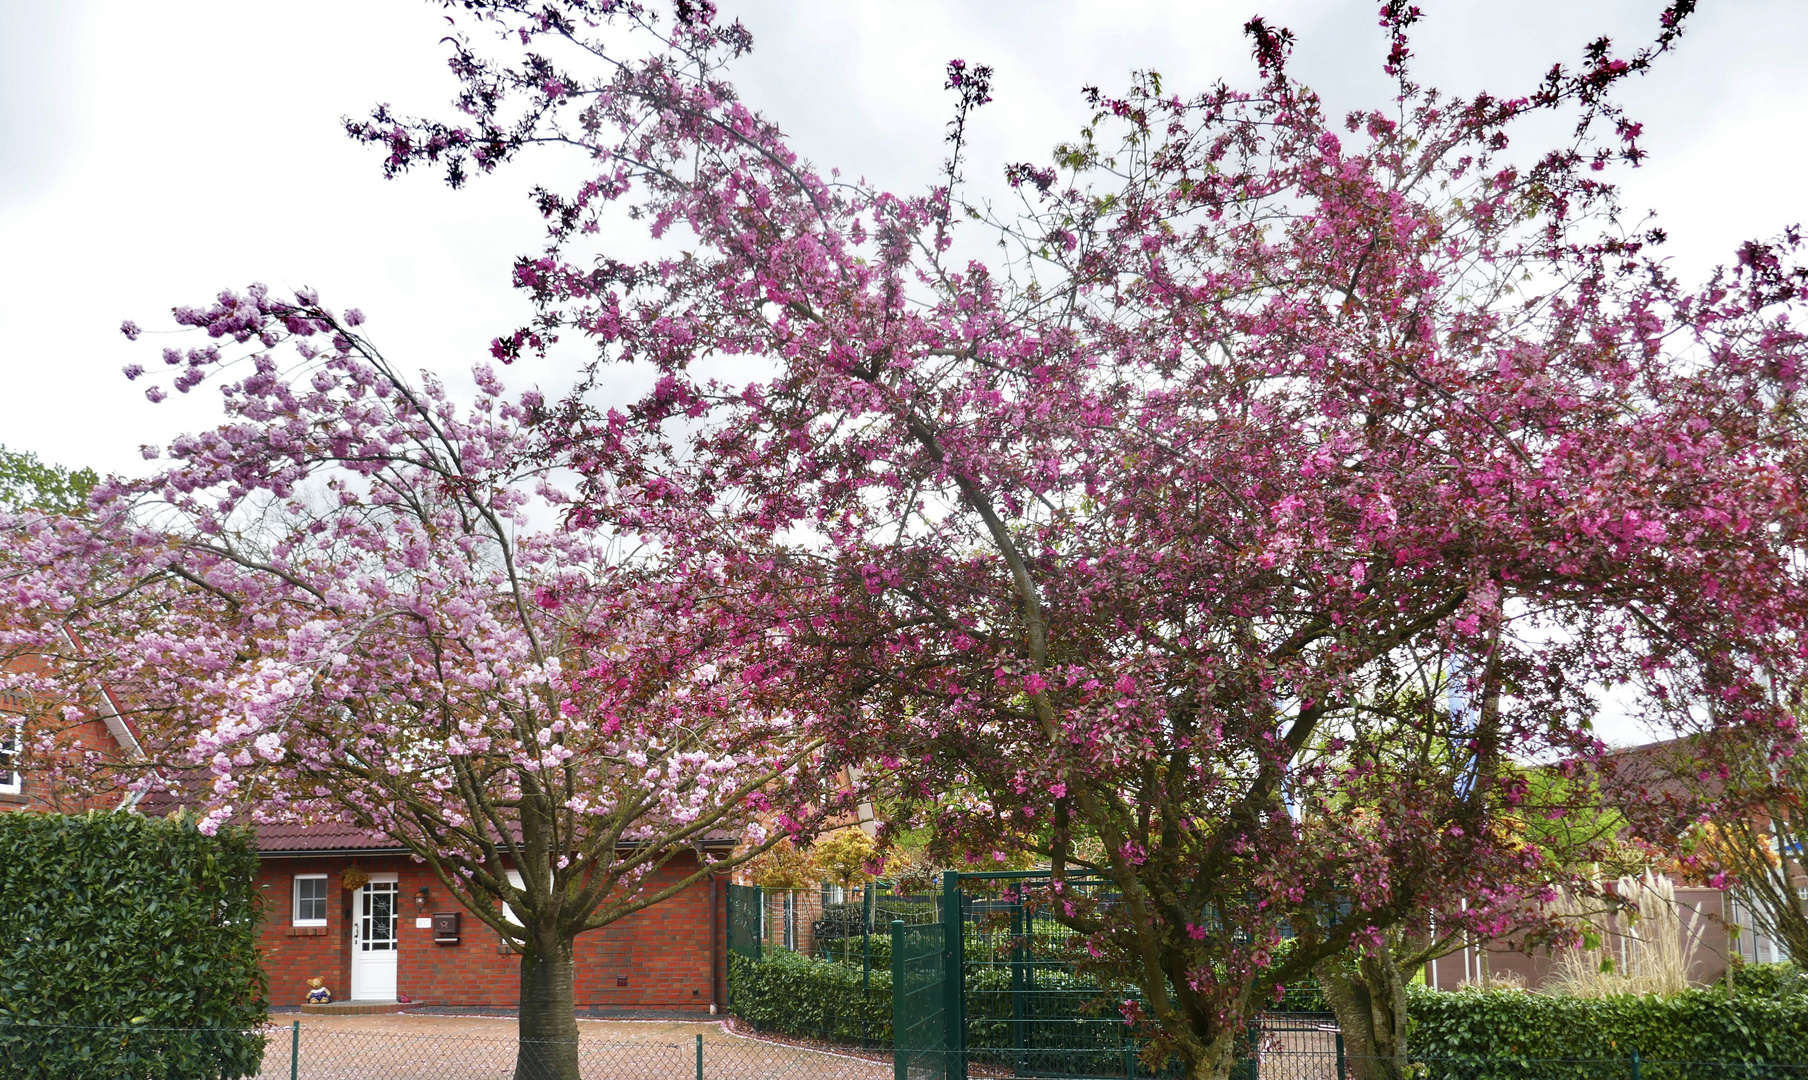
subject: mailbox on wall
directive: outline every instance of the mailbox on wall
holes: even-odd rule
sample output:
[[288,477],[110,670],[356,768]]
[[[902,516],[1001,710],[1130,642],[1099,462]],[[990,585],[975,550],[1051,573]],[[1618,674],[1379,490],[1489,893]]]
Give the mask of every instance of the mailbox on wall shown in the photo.
[[437,944],[459,944],[460,913],[455,912],[450,913],[437,913],[432,916],[434,939]]

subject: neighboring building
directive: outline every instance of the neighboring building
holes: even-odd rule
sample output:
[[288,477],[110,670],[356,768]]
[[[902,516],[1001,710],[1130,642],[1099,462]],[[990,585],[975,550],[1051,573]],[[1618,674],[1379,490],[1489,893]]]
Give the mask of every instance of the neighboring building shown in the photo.
[[[1689,980],[1700,987],[1721,981],[1732,963],[1772,963],[1788,959],[1782,948],[1754,927],[1751,911],[1740,901],[1737,888],[1722,890],[1672,879],[1679,926],[1679,953],[1690,955]],[[1496,981],[1537,989],[1553,974],[1557,961],[1547,950],[1519,951],[1508,941],[1467,946],[1426,966],[1425,981],[1431,987],[1447,989]],[[1676,779],[1678,770],[1689,771],[1693,737],[1656,742],[1613,751],[1609,756],[1609,785],[1659,800],[1674,796],[1681,817],[1669,826],[1680,835],[1693,819],[1688,808],[1696,789]],[[1624,954],[1626,942],[1617,932],[1608,934],[1607,953]],[[1797,883],[1808,886],[1808,880],[1796,874]],[[1800,892],[1808,900],[1808,887]]]
[[[299,1004],[305,999],[308,978],[322,977],[336,1000],[395,1001],[399,995],[436,1006],[514,1006],[519,999],[519,957],[497,932],[462,908],[427,868],[385,839],[342,826],[260,826],[257,831],[261,863],[258,883],[266,899],[262,944],[273,1006]],[[711,1012],[726,1001],[725,882],[709,877],[667,900],[603,928],[580,935],[575,944],[575,1002],[580,1012],[688,1011]],[[695,856],[681,855],[660,872],[669,881],[695,870]],[[344,888],[345,872],[355,866],[370,879],[357,889]]]
[[[1744,929],[1731,944],[1727,928],[1736,907],[1727,891],[1679,885],[1675,889],[1683,948],[1694,943],[1688,977],[1694,985],[1707,986],[1723,979],[1732,954],[1743,951],[1747,962],[1753,962],[1753,943],[1750,937],[1749,914],[1744,915]],[[1434,989],[1454,989],[1494,982],[1537,990],[1555,970],[1556,958],[1547,950],[1518,951],[1507,941],[1467,946],[1426,966],[1425,983]],[[1615,936],[1609,936],[1609,952],[1624,946]],[[1774,951],[1766,945],[1766,955]]]
[[[399,992],[416,1001],[449,1006],[512,1006],[518,1002],[519,957],[486,925],[462,909],[428,871],[390,841],[343,826],[260,826],[256,831],[261,864],[257,883],[266,899],[261,943],[273,1006],[300,1005],[309,977],[322,977],[336,1000],[395,1001]],[[661,903],[576,940],[576,1000],[580,1010],[710,1011],[726,1002],[725,887],[721,880],[706,879]],[[0,694],[0,812],[30,810],[65,814],[110,807],[162,815],[182,802],[169,794],[93,796],[57,788],[48,775],[26,769],[18,751],[46,720],[21,698]],[[57,744],[71,755],[96,754],[109,762],[142,759],[140,743],[109,695],[103,698],[104,715],[57,731]],[[695,855],[681,855],[660,872],[667,881],[696,869]],[[343,889],[343,874],[354,865],[371,877],[368,885],[356,890]],[[435,916],[456,915],[456,934],[434,932]],[[27,656],[10,662],[21,667],[34,662]],[[718,843],[731,850],[732,838]]]
[[[59,788],[44,772],[34,773],[24,768],[21,752],[27,740],[34,739],[50,721],[19,696],[0,691],[0,812],[32,809],[60,813],[78,813],[91,809],[112,807],[129,808],[137,803],[135,794],[97,796]],[[137,736],[121,715],[111,694],[102,694],[104,714],[57,730],[55,740],[61,751],[76,758],[92,754],[107,762],[134,761],[142,756]],[[30,655],[9,660],[3,665],[8,672],[32,671],[39,661]]]

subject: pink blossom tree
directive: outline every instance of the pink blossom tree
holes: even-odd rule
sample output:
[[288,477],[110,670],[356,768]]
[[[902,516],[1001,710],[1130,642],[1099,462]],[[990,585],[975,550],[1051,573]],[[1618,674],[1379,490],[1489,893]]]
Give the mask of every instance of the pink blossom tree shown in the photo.
[[533,432],[540,396],[509,397],[486,366],[474,372],[481,396],[460,407],[434,378],[413,386],[361,335],[356,311],[336,317],[308,294],[283,300],[258,285],[175,316],[211,340],[165,351],[177,391],[221,381],[228,421],[216,430],[177,439],[149,478],[101,482],[79,519],[34,513],[6,517],[4,640],[42,661],[8,683],[75,718],[105,708],[96,692],[112,689],[148,749],[137,785],[173,784],[202,811],[204,831],[229,820],[351,823],[409,849],[459,902],[521,952],[519,1077],[576,1077],[573,940],[725,870],[776,843],[749,815],[775,812],[799,836],[842,807],[844,794],[822,789],[816,722],[764,690],[716,596],[733,583],[693,563],[670,570],[636,540],[558,524],[570,501]]
[[[1321,960],[1435,919],[1491,935],[1539,899],[1551,872],[1499,817],[1537,811],[1514,763],[1561,759],[1582,775],[1603,749],[1590,727],[1608,685],[1654,723],[1794,729],[1783,691],[1801,676],[1803,439],[1795,421],[1803,347],[1798,234],[1748,246],[1699,290],[1677,283],[1656,254],[1663,233],[1624,217],[1609,177],[1644,153],[1612,93],[1676,43],[1690,2],[1664,9],[1654,43],[1623,58],[1603,39],[1522,95],[1449,98],[1409,79],[1411,7],[1382,8],[1395,101],[1336,121],[1288,70],[1289,32],[1251,20],[1258,81],[1183,96],[1151,72],[1116,97],[1088,88],[1095,119],[1049,163],[1009,168],[1016,206],[966,205],[957,185],[968,114],[991,99],[986,68],[949,64],[957,105],[943,178],[923,194],[894,194],[817,171],[739,97],[723,69],[752,39],[707,3],[678,2],[673,15],[608,0],[471,0],[452,65],[463,86],[458,121],[401,120],[384,109],[349,130],[388,151],[387,172],[436,163],[454,185],[540,145],[574,147],[597,167],[572,191],[539,190],[550,239],[515,272],[540,314],[494,347],[502,360],[576,334],[594,343],[593,391],[622,364],[653,369],[650,392],[619,409],[581,392],[556,410],[557,435],[586,483],[570,521],[657,537],[677,562],[732,568],[748,664],[834,721],[833,745],[899,782],[903,817],[931,820],[951,845],[1045,852],[1054,882],[1038,899],[1083,935],[1092,968],[1136,992],[1125,1011],[1200,1078],[1227,1075],[1249,1017]],[[605,257],[593,238],[622,209],[674,252],[634,264]],[[1511,136],[1540,113],[1574,119],[1573,136],[1547,152],[1517,154]],[[1076,870],[1104,877],[1117,900],[1099,905],[1067,886]],[[720,357],[769,364],[755,379],[724,380]],[[956,255],[971,233],[1002,246]]]
[[[1053,863],[1056,912],[1086,934],[1097,967],[1138,990],[1137,1011],[1197,1076],[1225,1074],[1242,1024],[1273,990],[1325,958],[1435,915],[1487,934],[1534,899],[1550,871],[1496,819],[1537,809],[1506,764],[1544,755],[1591,760],[1595,686],[1627,685],[1655,720],[1792,728],[1773,688],[1797,683],[1801,440],[1789,420],[1799,369],[1797,237],[1749,246],[1702,290],[1685,291],[1650,253],[1662,234],[1626,225],[1603,171],[1642,154],[1610,92],[1675,43],[1687,3],[1665,10],[1656,44],[1621,60],[1603,40],[1523,97],[1448,99],[1408,80],[1410,8],[1385,7],[1398,101],[1335,125],[1285,67],[1290,35],[1252,21],[1260,86],[1180,97],[1149,74],[1119,98],[1088,91],[1099,115],[1051,164],[1009,170],[1022,203],[1009,215],[957,204],[965,116],[989,98],[984,68],[949,65],[959,101],[944,184],[903,197],[819,175],[737,97],[720,68],[751,41],[706,5],[680,4],[669,22],[630,4],[466,4],[524,50],[498,59],[466,39],[454,59],[466,118],[453,125],[376,116],[353,133],[389,148],[391,172],[425,161],[491,169],[535,143],[576,144],[601,167],[573,193],[541,192],[551,243],[516,269],[542,315],[495,347],[502,359],[575,331],[597,342],[599,374],[622,362],[656,367],[655,389],[631,408],[593,412],[577,397],[558,416],[575,465],[590,479],[575,518],[659,536],[681,557],[731,565],[764,586],[743,593],[753,664],[843,720],[837,744],[892,771],[945,836],[1044,849]],[[586,236],[630,194],[635,211],[685,254],[635,265],[589,257]],[[1578,121],[1571,143],[1519,162],[1508,133],[1527,114],[1568,110]],[[706,379],[699,362],[722,355],[766,358],[773,377],[737,386]],[[978,217],[1007,250],[994,262],[952,256],[962,217]],[[1100,907],[1062,889],[1076,867],[1108,878],[1122,902]],[[659,41],[645,58],[626,39],[636,28]]]

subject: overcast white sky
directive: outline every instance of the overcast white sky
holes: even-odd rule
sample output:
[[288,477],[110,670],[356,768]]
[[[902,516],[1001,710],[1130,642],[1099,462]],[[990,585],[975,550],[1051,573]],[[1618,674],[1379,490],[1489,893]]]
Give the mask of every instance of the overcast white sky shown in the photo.
[[[441,112],[452,91],[437,5],[411,0],[0,0],[0,442],[66,464],[129,472],[143,466],[137,448],[215,421],[211,387],[152,407],[119,368],[155,356],[155,340],[129,344],[116,331],[122,317],[161,329],[170,307],[260,279],[276,286],[314,285],[333,307],[362,307],[374,336],[404,366],[431,368],[462,386],[493,335],[519,325],[527,310],[507,286],[511,257],[534,249],[540,229],[524,195],[536,172],[518,167],[451,193],[429,174],[383,182],[376,155],[341,136],[338,119],[387,100],[406,112]],[[1375,0],[1118,0],[1114,2],[721,0],[755,32],[756,50],[738,76],[748,100],[781,122],[811,160],[896,189],[918,189],[936,176],[949,100],[940,90],[943,64],[955,56],[996,67],[995,102],[978,115],[970,179],[992,181],[1004,161],[1041,159],[1085,119],[1080,86],[1121,87],[1130,69],[1156,67],[1182,92],[1251,75],[1241,24],[1256,12],[1297,31],[1296,68],[1338,112],[1386,100]],[[1705,0],[1679,50],[1627,97],[1646,127],[1651,162],[1625,179],[1630,207],[1658,209],[1680,269],[1698,274],[1746,239],[1804,219],[1808,80],[1808,1]],[[1416,40],[1420,81],[1456,92],[1523,92],[1553,60],[1573,61],[1584,41],[1606,33],[1628,48],[1651,34],[1660,0],[1419,0],[1429,15]],[[564,382],[557,363],[503,373],[512,387]]]
[[[407,111],[441,111],[451,92],[438,5],[408,0],[312,0],[306,6],[249,0],[0,0],[0,442],[63,463],[120,471],[142,467],[136,448],[213,420],[211,388],[152,407],[118,371],[155,353],[155,342],[126,343],[115,328],[128,315],[151,329],[167,325],[167,309],[260,279],[276,286],[314,285],[334,307],[361,306],[391,357],[462,381],[492,335],[518,325],[526,310],[506,285],[511,257],[534,248],[539,228],[524,196],[534,171],[515,168],[452,193],[427,174],[385,183],[374,154],[340,135],[338,119],[386,100]],[[1005,160],[1040,159],[1083,120],[1081,85],[1121,86],[1131,68],[1156,67],[1181,91],[1250,75],[1241,23],[1258,11],[1298,32],[1297,68],[1339,110],[1384,100],[1374,0],[1195,0],[1095,3],[722,0],[754,30],[757,49],[739,74],[747,98],[783,124],[813,161],[902,190],[930,183],[943,154],[941,66],[955,56],[996,66],[995,103],[979,114],[971,178],[991,180]],[[1706,2],[1677,54],[1630,95],[1655,157],[1628,182],[1630,204],[1659,209],[1683,267],[1705,268],[1747,235],[1767,234],[1802,218],[1808,113],[1808,2]],[[1659,0],[1420,0],[1428,15],[1417,43],[1421,81],[1458,91],[1521,91],[1554,59],[1573,60],[1584,40],[1604,32],[1629,45],[1651,33]],[[560,383],[557,369],[505,372],[511,385]]]

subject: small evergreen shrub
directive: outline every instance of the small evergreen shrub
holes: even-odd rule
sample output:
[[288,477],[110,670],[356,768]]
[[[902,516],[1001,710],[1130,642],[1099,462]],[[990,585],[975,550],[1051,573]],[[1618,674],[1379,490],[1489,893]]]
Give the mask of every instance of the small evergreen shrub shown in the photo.
[[[733,1013],[759,1030],[839,1042],[890,1046],[892,1037],[892,977],[888,966],[875,965],[863,991],[861,965],[816,959],[787,951],[771,951],[761,959],[730,955],[730,1006]],[[1120,1044],[1122,1019],[1089,979],[1060,971],[1036,970],[1033,993],[1026,995],[1025,1016],[1013,1016],[1011,968],[989,967],[969,971],[965,993],[969,1046],[976,1049],[1012,1046],[1014,1023],[1025,1023],[1025,1042],[1042,1049],[1091,1050],[1106,1046],[1115,1053]]]
[[152,820],[127,812],[95,812],[79,817],[32,813],[0,814],[0,1052],[9,1080],[164,1080],[225,1080],[257,1074],[265,1040],[254,1032],[267,1018],[267,989],[256,946],[260,900],[255,894],[256,853],[249,833],[225,830],[209,838],[186,820]]

